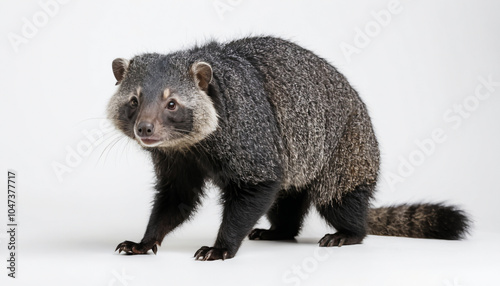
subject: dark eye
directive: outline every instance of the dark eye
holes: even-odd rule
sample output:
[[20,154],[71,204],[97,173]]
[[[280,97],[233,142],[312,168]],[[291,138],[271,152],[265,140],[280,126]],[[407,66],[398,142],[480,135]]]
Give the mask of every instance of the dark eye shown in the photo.
[[175,101],[172,100],[168,102],[167,105],[167,109],[171,110],[175,110],[177,105],[176,105]]
[[138,106],[138,101],[136,97],[135,97],[131,98],[131,99],[129,103],[130,107],[134,108]]

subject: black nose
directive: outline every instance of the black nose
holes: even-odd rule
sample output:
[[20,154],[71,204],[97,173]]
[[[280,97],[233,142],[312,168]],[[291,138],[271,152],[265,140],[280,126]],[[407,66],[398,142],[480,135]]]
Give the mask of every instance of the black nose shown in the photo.
[[154,132],[154,126],[152,123],[146,122],[140,122],[137,126],[137,135],[141,137],[146,137],[151,136]]

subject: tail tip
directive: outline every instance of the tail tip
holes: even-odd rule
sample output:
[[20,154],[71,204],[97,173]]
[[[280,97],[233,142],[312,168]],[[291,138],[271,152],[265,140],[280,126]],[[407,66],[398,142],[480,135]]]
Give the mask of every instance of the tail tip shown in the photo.
[[454,206],[446,206],[441,204],[438,209],[436,213],[436,220],[435,220],[438,224],[438,228],[433,228],[428,235],[433,238],[452,240],[460,240],[466,238],[467,235],[470,234],[470,228],[472,223],[468,215],[465,211],[458,208]]

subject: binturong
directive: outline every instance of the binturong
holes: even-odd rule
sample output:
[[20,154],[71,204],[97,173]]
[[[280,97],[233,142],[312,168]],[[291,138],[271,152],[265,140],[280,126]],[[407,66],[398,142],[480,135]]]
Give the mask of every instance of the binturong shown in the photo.
[[[327,247],[360,244],[367,234],[442,239],[460,239],[466,234],[470,222],[463,210],[444,204],[415,204],[378,208],[369,207],[376,187],[380,161],[379,147],[366,106],[344,76],[325,60],[291,42],[273,37],[249,37],[225,43],[210,42],[204,45],[168,54],[147,53],[128,59],[114,59],[112,66],[118,88],[108,105],[108,116],[119,130],[142,146],[150,154],[156,175],[155,196],[150,218],[143,238],[139,243],[124,241],[115,249],[130,254],[144,254],[151,250],[155,253],[165,236],[192,216],[200,202],[208,181],[220,189],[223,208],[222,221],[214,246],[202,246],[195,254],[196,260],[215,260],[233,258],[245,237],[254,240],[290,240],[298,235],[308,210],[312,207],[337,231],[320,239],[319,246]],[[265,213],[271,225],[270,229],[252,229]]]

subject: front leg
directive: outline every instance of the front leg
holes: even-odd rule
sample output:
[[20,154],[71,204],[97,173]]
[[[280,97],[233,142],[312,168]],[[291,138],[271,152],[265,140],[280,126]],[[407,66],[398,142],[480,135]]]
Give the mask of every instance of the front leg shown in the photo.
[[249,233],[260,217],[269,209],[273,202],[279,189],[280,184],[276,182],[266,182],[254,184],[243,183],[241,181],[239,184],[235,183],[231,184],[223,190],[223,206],[224,204],[223,218],[216,241],[213,247],[202,246],[195,254],[196,260],[212,260],[225,259],[234,257],[240,246],[242,241]]
[[178,164],[175,168],[165,168],[169,173],[157,173],[158,179],[156,186],[157,191],[149,221],[146,231],[143,238],[140,243],[125,241],[119,244],[116,249],[121,253],[122,251],[128,254],[144,254],[151,250],[156,254],[157,250],[157,245],[161,245],[163,240],[166,235],[189,218],[200,202],[200,197],[204,180],[202,173],[196,168],[185,165]]
[[181,190],[167,189],[159,190],[156,196],[145,234],[140,243],[125,241],[119,244],[115,251],[124,252],[128,254],[145,254],[151,249],[156,255],[157,249],[157,245],[161,245],[162,241],[166,235],[189,218],[193,211],[199,203],[199,193],[201,193],[201,187],[199,192],[194,192],[189,196],[183,196],[180,194]]

